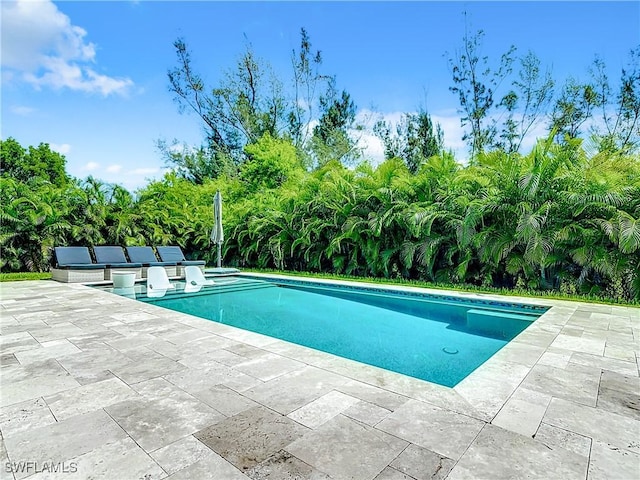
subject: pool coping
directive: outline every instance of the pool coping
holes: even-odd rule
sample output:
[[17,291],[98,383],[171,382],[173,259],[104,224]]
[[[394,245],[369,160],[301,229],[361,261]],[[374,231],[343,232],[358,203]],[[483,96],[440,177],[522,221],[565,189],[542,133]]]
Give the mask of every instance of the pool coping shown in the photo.
[[[476,295],[464,295],[446,294],[438,290],[412,287],[408,288],[392,285],[381,285],[369,283],[346,281],[335,281],[328,279],[301,278],[293,276],[265,274],[256,274],[244,273],[233,275],[244,278],[270,281],[276,283],[300,285],[301,284],[346,287],[348,292],[350,287],[357,292],[391,293],[395,295],[406,296],[410,298],[450,302],[459,300],[464,302],[473,309],[477,304],[480,308],[505,307],[516,305],[540,315],[530,322],[535,323],[551,306],[532,302],[524,303],[520,301],[507,301],[503,297]],[[386,372],[396,373],[407,376],[403,373],[389,370],[335,354],[315,349],[274,337],[268,337],[288,343],[318,351],[376,368]],[[162,301],[168,297],[160,297],[154,301],[144,302],[162,307]],[[177,295],[169,297],[172,301],[180,298],[180,291],[176,290]],[[200,290],[198,294],[206,296],[207,292]],[[471,372],[468,376],[479,369],[486,361]],[[434,383],[423,379],[415,378],[428,383]],[[446,388],[455,388],[447,386],[435,383]],[[508,340],[507,345],[516,339]],[[91,284],[91,286],[105,286],[103,285]],[[534,311],[539,308],[544,309],[538,312]],[[506,345],[499,348],[499,350],[504,349]],[[494,357],[497,352],[491,356],[489,360]],[[210,289],[208,293],[215,293]],[[204,319],[208,321],[215,321],[210,319]]]
[[[364,368],[354,369],[341,365],[330,367],[323,365],[327,370],[343,375],[348,372],[347,376],[401,394],[420,398],[424,396],[415,389],[422,389],[442,400],[436,402],[441,406],[446,406],[455,411],[486,421],[491,421],[535,365],[530,361],[531,349],[527,346],[547,347],[551,345],[561,330],[578,307],[575,302],[524,297],[450,291],[445,296],[469,300],[484,300],[533,305],[550,308],[529,326],[454,387],[449,387],[408,376],[334,355],[326,354],[350,362],[354,362]],[[370,288],[393,292],[412,292],[430,295],[444,295],[443,290],[409,286],[385,285],[344,280],[302,278],[293,276],[255,273],[240,274],[238,275],[269,279],[283,279],[329,285],[341,285],[362,288]],[[453,401],[447,391],[454,391],[464,399],[465,403]],[[305,357],[305,352],[301,356],[293,355],[289,358],[300,360]],[[541,341],[538,337],[542,331],[547,338]],[[503,375],[499,380],[495,379],[496,371]],[[473,408],[469,410],[465,402]],[[638,314],[640,319],[640,308]]]
[[[79,353],[69,353],[90,337],[95,321],[104,315],[100,328],[115,329],[125,332],[122,339],[109,343],[113,348],[134,345],[138,337],[125,334],[131,324],[153,328],[153,318],[161,318],[165,324],[211,334],[249,349],[264,351],[283,362],[295,362],[379,391],[378,395],[397,395],[409,400],[372,429],[379,435],[386,431],[418,448],[440,449],[437,444],[431,445],[405,424],[392,425],[391,418],[399,423],[402,409],[442,417],[444,431],[449,437],[457,428],[449,423],[451,415],[463,422],[482,422],[482,432],[470,439],[466,449],[455,454],[451,478],[468,476],[470,465],[488,459],[483,436],[506,435],[511,445],[493,459],[510,458],[515,467],[526,461],[513,446],[523,441],[533,451],[540,445],[570,459],[577,466],[567,478],[586,478],[586,473],[623,452],[634,461],[639,458],[640,445],[628,441],[628,433],[640,433],[640,421],[598,404],[605,375],[636,379],[640,376],[638,368],[640,308],[578,303],[567,301],[448,291],[447,296],[469,299],[494,300],[551,307],[529,327],[455,387],[449,388],[255,333],[177,312],[167,313],[166,309],[81,285],[41,281],[3,283],[1,300],[3,328],[17,332],[6,337],[29,337],[29,349],[14,349],[17,364],[4,365],[0,375],[22,368],[20,364],[46,352],[47,358],[61,363]],[[349,285],[395,291],[399,290],[442,295],[442,290],[333,280],[300,278],[293,276],[249,273],[251,277],[286,278],[298,281]],[[0,425],[7,448],[0,451],[4,455],[22,451],[17,439],[28,440],[29,429],[13,436],[8,421],[17,421],[9,413],[15,404],[4,402],[0,413]],[[86,327],[86,335],[80,337],[68,334],[58,340],[44,341],[57,325],[70,331]],[[40,394],[42,386],[35,387],[35,398],[54,403],[74,390],[67,386],[60,387],[61,392],[53,396]],[[609,432],[609,424],[624,425],[624,431]],[[323,466],[307,459],[314,469],[327,473]],[[577,447],[589,440],[590,448],[586,454]],[[156,448],[143,450],[162,466],[155,456]],[[3,381],[3,396],[14,394]],[[266,383],[289,375],[275,373]],[[328,427],[332,420],[312,430],[319,432]],[[135,440],[135,434],[120,422],[120,426]],[[312,401],[299,410],[313,406],[321,398]],[[135,390],[141,383],[126,381]],[[87,352],[95,346],[88,339]],[[46,426],[32,431],[40,435]],[[440,425],[439,420],[433,420],[432,426]],[[535,470],[535,465],[527,463],[529,469]],[[499,472],[493,465],[491,475]],[[112,407],[102,407],[109,414]],[[71,427],[69,434],[79,433]],[[341,421],[350,418],[340,414]],[[166,378],[159,373],[156,380]]]

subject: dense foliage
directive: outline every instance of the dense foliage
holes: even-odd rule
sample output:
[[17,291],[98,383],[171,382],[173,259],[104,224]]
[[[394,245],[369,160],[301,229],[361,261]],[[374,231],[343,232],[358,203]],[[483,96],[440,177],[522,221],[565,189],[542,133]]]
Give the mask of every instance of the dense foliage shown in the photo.
[[140,190],[136,199],[121,187],[103,184],[91,178],[58,186],[36,177],[25,183],[5,175],[1,178],[2,226],[2,271],[47,271],[53,245],[155,245],[177,243],[193,256],[213,262],[215,251],[208,238],[212,223],[212,197],[218,189],[224,197],[225,264],[230,265],[341,273],[360,276],[397,277],[430,281],[596,294],[625,299],[640,298],[640,162],[637,156],[602,153],[588,156],[577,141],[566,146],[543,140],[526,156],[495,151],[481,156],[471,165],[461,166],[447,153],[430,157],[414,175],[400,159],[390,159],[375,167],[363,162],[352,170],[335,161],[310,173],[297,161],[294,148],[267,135],[251,148],[256,153],[239,178],[221,177],[196,184],[172,173]]
[[[209,90],[194,70],[185,42],[176,41],[179,66],[169,72],[170,88],[183,108],[193,110],[203,121],[206,139],[197,150],[164,149],[172,172],[132,194],[120,186],[105,184],[91,177],[80,181],[65,174],[65,159],[45,145],[25,149],[12,137],[1,142],[2,172],[0,179],[2,272],[48,271],[54,245],[181,245],[188,255],[214,263],[216,250],[210,241],[213,195],[220,189],[224,200],[224,265],[420,280],[434,282],[595,295],[613,299],[640,301],[640,157],[638,153],[640,112],[640,51],[633,51],[631,67],[622,72],[619,95],[613,95],[600,63],[595,61],[595,80],[588,84],[571,80],[553,103],[551,79],[540,73],[539,62],[530,54],[522,59],[517,79],[501,98],[494,91],[515,61],[511,49],[497,69],[485,69],[476,55],[480,37],[465,39],[463,53],[450,60],[463,123],[470,128],[466,135],[472,157],[464,165],[443,149],[443,133],[424,110],[405,114],[398,126],[379,121],[374,130],[384,144],[386,160],[375,167],[355,149],[355,107],[348,93],[337,91],[335,79],[318,73],[322,59],[303,30],[300,50],[292,52],[295,92],[289,104],[276,80],[265,81],[265,70],[248,50],[223,84]],[[549,133],[528,152],[519,153],[524,134],[546,118]],[[603,131],[592,130],[591,141],[584,143],[581,128],[597,107],[603,111]],[[501,107],[507,120],[498,125],[489,111]],[[523,102],[528,113],[515,116]]]

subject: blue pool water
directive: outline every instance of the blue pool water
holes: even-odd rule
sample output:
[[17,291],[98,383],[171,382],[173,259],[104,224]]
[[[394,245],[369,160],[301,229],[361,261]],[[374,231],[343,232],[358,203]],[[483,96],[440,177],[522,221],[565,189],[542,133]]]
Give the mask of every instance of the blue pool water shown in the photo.
[[133,294],[139,300],[152,303],[158,306],[241,328],[446,386],[453,387],[505,345],[544,312],[546,308],[489,301],[462,300],[456,297],[391,292],[380,289],[357,288],[298,281],[267,281],[241,277],[216,280],[218,285],[204,287],[196,292],[184,293],[184,283],[176,282],[176,289],[159,298],[146,298],[143,285],[137,285]]

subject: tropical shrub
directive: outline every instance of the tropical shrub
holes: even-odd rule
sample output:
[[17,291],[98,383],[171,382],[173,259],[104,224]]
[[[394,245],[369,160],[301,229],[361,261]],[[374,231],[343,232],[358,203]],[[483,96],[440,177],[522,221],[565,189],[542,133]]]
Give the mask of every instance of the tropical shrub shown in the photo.
[[90,178],[58,185],[39,177],[26,182],[4,174],[0,180],[2,272],[48,271],[54,245],[179,245],[192,257],[214,262],[216,251],[209,238],[213,220],[212,201],[216,190],[222,193],[224,204],[223,222],[225,227],[224,262],[228,265],[330,273],[540,291],[555,291],[627,300],[640,298],[640,160],[637,155],[606,152],[588,154],[577,139],[559,145],[551,138],[539,142],[526,156],[497,150],[482,154],[470,165],[460,165],[445,151],[422,162],[414,175],[402,159],[392,158],[375,167],[364,161],[352,169],[332,160],[312,172],[304,170],[291,143],[265,135],[246,151],[251,156],[239,177],[223,176],[197,184],[173,173],[150,183],[134,195],[119,187]]

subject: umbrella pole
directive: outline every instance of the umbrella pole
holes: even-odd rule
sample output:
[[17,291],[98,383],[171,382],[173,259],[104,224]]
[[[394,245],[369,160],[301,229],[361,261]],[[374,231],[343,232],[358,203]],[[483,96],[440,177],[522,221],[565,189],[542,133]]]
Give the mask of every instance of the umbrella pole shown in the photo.
[[217,246],[217,267],[220,268],[221,268],[221,243],[218,243]]

